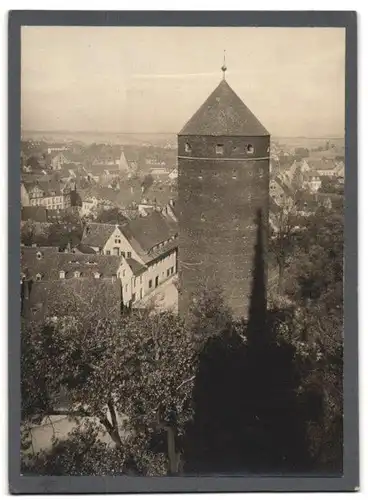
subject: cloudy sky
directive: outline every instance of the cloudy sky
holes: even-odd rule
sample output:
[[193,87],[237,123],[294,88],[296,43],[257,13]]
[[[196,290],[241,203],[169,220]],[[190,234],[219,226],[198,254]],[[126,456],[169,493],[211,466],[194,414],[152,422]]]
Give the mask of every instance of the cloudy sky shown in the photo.
[[226,49],[227,81],[272,134],[277,136],[340,136],[344,135],[345,53],[345,30],[337,28],[217,28],[113,27],[22,27],[22,126],[23,130],[127,132],[154,133],[164,132],[177,133],[220,81],[223,50]]

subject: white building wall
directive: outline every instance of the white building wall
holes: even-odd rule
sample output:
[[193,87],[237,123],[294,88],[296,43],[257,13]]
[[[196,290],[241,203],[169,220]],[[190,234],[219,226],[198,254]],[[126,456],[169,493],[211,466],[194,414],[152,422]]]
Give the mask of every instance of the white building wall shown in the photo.
[[103,248],[103,254],[109,254],[114,255],[115,249],[118,249],[118,255],[122,255],[123,251],[125,253],[125,257],[133,259],[143,264],[143,261],[139,255],[135,251],[128,240],[123,234],[117,226]]
[[128,265],[125,259],[123,257],[121,264],[117,273],[118,279],[119,277],[121,281],[122,291],[123,304],[127,306],[130,302],[132,298],[132,281],[133,273],[131,269]]
[[[168,279],[177,272],[176,265],[176,255],[177,253],[175,249],[172,253],[150,265],[147,270],[144,274],[144,295],[147,295],[153,291],[156,287],[156,277],[158,277],[158,285],[159,285]],[[150,280],[151,282],[151,288],[150,285]]]

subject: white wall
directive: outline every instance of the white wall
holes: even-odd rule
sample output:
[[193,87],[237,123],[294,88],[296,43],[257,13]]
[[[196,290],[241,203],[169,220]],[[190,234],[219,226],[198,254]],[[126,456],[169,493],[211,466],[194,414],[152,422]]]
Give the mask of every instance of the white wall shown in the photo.
[[[161,260],[158,261],[154,264],[149,266],[147,271],[144,274],[144,290],[145,296],[152,292],[155,288],[155,279],[157,275],[159,278],[158,283],[160,284],[167,280],[170,277],[177,272],[176,267],[176,250]],[[174,268],[172,274],[167,275],[167,270],[172,267]],[[152,288],[149,287],[149,281],[152,280]]]
[[[132,258],[143,264],[143,261],[139,255],[135,252],[130,243],[127,239],[122,233],[118,227],[116,227],[109,239],[107,241],[103,249],[103,253],[105,254],[109,251],[111,255],[114,255],[114,248],[119,248],[119,256],[125,251],[125,257],[128,257],[128,252],[130,252]],[[115,240],[120,240],[120,242],[116,243]]]

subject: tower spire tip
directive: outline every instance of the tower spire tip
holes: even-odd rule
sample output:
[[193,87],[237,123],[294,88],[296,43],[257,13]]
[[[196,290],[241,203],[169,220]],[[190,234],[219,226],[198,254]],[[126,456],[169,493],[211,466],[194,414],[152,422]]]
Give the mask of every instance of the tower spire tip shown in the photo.
[[224,50],[223,64],[221,68],[221,69],[223,73],[223,80],[225,80],[225,74],[227,69],[226,62],[226,50]]

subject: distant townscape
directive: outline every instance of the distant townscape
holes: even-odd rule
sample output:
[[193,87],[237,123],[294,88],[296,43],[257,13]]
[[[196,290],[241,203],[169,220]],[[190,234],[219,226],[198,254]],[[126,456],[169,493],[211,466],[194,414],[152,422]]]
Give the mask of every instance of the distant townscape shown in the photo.
[[24,137],[21,144],[21,247],[22,381],[22,471],[28,474],[61,475],[119,475],[238,474],[343,473],[343,223],[345,156],[344,138],[274,138],[227,82],[225,58],[222,79],[173,140],[169,134],[149,138],[136,136],[89,141],[78,136]]
[[[73,288],[85,282],[98,293],[99,287],[115,289],[108,297],[111,303],[107,306],[116,311],[123,307],[142,307],[151,296],[161,306],[177,310],[177,292],[174,281],[178,271],[177,255],[178,221],[176,212],[178,171],[177,164],[177,147],[174,141],[159,145],[148,143],[119,145],[106,143],[85,144],[78,141],[55,142],[51,138],[47,140],[23,139],[21,153],[21,207],[22,281],[34,280],[35,286],[27,292],[24,313],[31,317],[47,313],[47,308],[59,308],[60,295],[52,295],[56,302],[40,300],[41,292],[54,287]],[[345,160],[343,139],[286,139],[272,140],[270,155],[270,179],[269,222],[275,236],[279,230],[280,212],[290,211],[293,215],[295,231],[302,228],[304,218],[311,216],[321,207],[327,210],[342,209],[343,203]]]
[[[46,308],[58,307],[58,303],[42,302],[40,291],[60,286],[73,289],[88,281],[86,287],[98,293],[108,287],[116,291],[107,296],[110,303],[105,305],[116,311],[123,307],[141,307],[150,295],[162,298],[156,289],[161,288],[172,292],[174,278],[177,273],[177,240],[178,232],[175,205],[177,194],[177,169],[175,147],[158,147],[150,144],[120,146],[105,144],[84,145],[74,142],[60,143],[28,140],[22,142],[21,167],[21,202],[22,278],[25,284],[31,280],[36,284],[27,292],[24,312],[31,316],[47,313]],[[167,305],[175,308],[175,302]],[[57,294],[55,300],[61,300]]]

